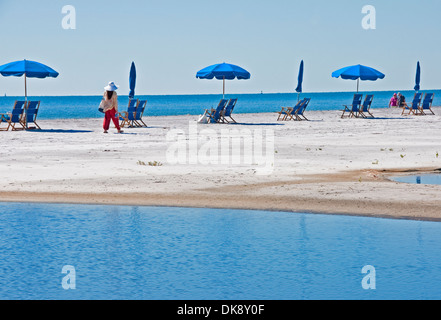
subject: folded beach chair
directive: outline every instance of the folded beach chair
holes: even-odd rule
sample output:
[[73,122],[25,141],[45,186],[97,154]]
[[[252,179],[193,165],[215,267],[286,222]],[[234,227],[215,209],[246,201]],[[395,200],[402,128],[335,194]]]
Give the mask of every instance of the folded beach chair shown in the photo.
[[[23,124],[24,111],[27,105],[27,101],[16,101],[14,105],[13,109],[11,113],[4,114],[0,114],[0,125],[4,122],[8,124],[9,125],[5,128],[0,128],[0,131],[8,131],[11,127],[12,131],[21,130],[25,129],[25,127]],[[21,128],[16,128],[16,124],[17,125],[21,126]]]
[[358,117],[358,115],[362,101],[363,95],[361,94],[355,94],[353,100],[352,104],[350,106],[346,105],[344,105],[345,109],[341,111],[343,111],[341,118],[344,118],[345,113],[348,112],[348,117]]
[[298,101],[296,105],[293,107],[282,107],[282,110],[278,112],[279,116],[277,120],[278,121],[282,120],[283,121],[287,120],[289,118],[291,120],[295,113],[300,107],[304,102],[305,99]]
[[[305,98],[299,108],[295,111],[294,115],[296,119],[293,119],[292,115],[291,118],[291,119],[295,120],[300,121],[304,120],[309,121],[304,115],[304,113],[310,102],[311,98]],[[303,120],[302,118],[303,116]]]
[[373,101],[374,95],[366,95],[365,99],[363,103],[360,108],[359,112],[359,116],[363,117],[364,118],[370,117],[374,118],[373,114],[370,111],[371,106]]
[[219,123],[221,120],[221,115],[226,106],[226,105],[228,101],[227,99],[221,99],[216,109],[206,110],[207,115],[209,118],[211,123]]
[[414,97],[410,106],[409,107],[406,103],[402,108],[403,108],[402,115],[404,115],[406,109],[410,109],[409,110],[408,116],[409,115],[412,113],[416,115],[420,110],[419,110],[422,98],[422,93],[415,93]]
[[420,107],[419,108],[419,112],[420,110],[421,114],[426,115],[426,111],[430,111],[434,116],[435,114],[432,109],[431,109],[434,98],[434,93],[427,93],[424,98]]
[[36,121],[40,105],[40,101],[30,101],[28,104],[25,114],[24,121],[23,125],[27,127],[28,127],[29,123],[33,123],[39,130],[41,130],[40,126],[36,123]]
[[228,116],[230,118],[232,122],[236,123],[236,121],[232,118],[232,114],[238,99],[230,99],[224,110],[221,114],[221,121],[225,123],[230,123],[227,119]]
[[124,111],[120,113],[118,113],[119,120],[121,121],[120,126],[123,127],[126,125],[129,127],[136,127],[135,121],[136,115],[136,110],[139,103],[139,99],[130,99],[129,102],[127,111]]
[[145,100],[140,100],[136,108],[135,117],[135,123],[140,127],[147,127],[147,126],[143,120],[142,121],[143,114],[145,110],[147,101]]

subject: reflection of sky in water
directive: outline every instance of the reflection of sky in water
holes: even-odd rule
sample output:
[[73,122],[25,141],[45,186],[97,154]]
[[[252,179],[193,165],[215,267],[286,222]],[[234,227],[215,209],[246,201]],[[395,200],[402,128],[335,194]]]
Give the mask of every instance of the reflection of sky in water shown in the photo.
[[423,175],[413,175],[409,176],[393,177],[392,180],[398,182],[405,183],[420,184],[441,185],[441,174],[427,174]]
[[[65,205],[0,203],[0,299],[184,299],[247,300],[268,299],[441,299],[441,259],[441,223],[355,217],[256,211],[135,207]],[[365,265],[373,265],[377,270],[378,291],[363,291],[361,284],[364,275],[361,271]],[[66,264],[76,268],[76,290],[67,291],[62,288],[61,281],[64,276],[61,271]]]

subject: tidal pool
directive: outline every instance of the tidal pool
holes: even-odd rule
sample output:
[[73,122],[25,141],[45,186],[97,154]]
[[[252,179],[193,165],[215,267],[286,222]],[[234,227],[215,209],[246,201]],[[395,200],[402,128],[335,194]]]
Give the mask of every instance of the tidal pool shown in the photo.
[[435,174],[420,174],[404,176],[392,177],[391,180],[398,182],[404,183],[417,184],[440,185],[441,185],[441,174],[437,173],[433,173]]
[[[0,203],[0,299],[106,299],[185,300],[276,300],[309,299],[441,299],[441,223],[311,214],[257,211],[177,208]],[[362,285],[363,279],[370,274],[362,274],[364,266],[372,266],[375,270],[375,290],[366,290]],[[75,285],[75,289],[66,290],[66,284]]]

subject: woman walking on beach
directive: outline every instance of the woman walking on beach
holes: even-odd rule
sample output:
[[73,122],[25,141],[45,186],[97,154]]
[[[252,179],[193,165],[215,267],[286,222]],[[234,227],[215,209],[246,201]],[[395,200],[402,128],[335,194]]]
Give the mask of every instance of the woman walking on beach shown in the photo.
[[123,133],[120,127],[118,117],[118,105],[116,89],[117,91],[118,87],[113,83],[115,82],[110,82],[104,89],[106,90],[104,94],[103,99],[102,105],[105,116],[103,125],[104,133],[108,133],[110,125],[110,121],[112,120],[119,133]]

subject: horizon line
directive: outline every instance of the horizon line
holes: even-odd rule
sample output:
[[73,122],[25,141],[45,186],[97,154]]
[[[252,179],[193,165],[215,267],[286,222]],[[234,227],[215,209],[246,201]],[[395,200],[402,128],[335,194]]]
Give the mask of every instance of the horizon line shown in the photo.
[[[325,94],[330,93],[353,93],[356,91],[327,91],[305,92],[300,93],[294,92],[262,92],[246,93],[226,93],[225,95],[265,95],[273,94],[271,95],[282,94],[317,94],[321,93]],[[221,93],[188,93],[184,94],[138,94],[134,96],[196,96],[194,95],[203,96],[218,96],[223,94]],[[83,94],[70,95],[64,94],[62,95],[28,95],[28,97],[90,97],[101,96],[101,94],[93,95],[87,94],[81,95]],[[407,92],[411,91],[415,92],[415,90],[409,89],[400,90],[398,89],[394,89],[390,90],[359,91],[362,92]],[[12,95],[10,96],[5,93],[5,95],[1,95],[0,98],[9,97],[23,97],[20,95]],[[425,89],[423,90],[419,90],[419,92],[424,91],[437,91],[441,90],[441,89]],[[118,94],[118,96],[124,97],[129,96],[124,94]]]

